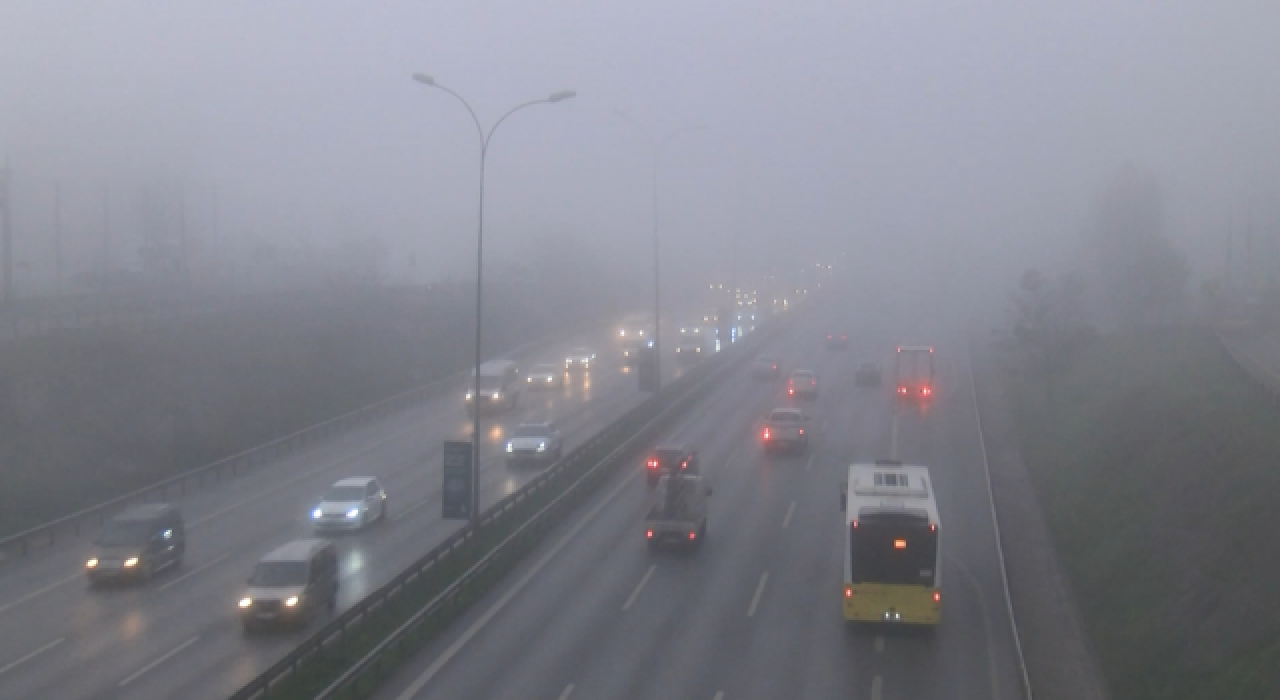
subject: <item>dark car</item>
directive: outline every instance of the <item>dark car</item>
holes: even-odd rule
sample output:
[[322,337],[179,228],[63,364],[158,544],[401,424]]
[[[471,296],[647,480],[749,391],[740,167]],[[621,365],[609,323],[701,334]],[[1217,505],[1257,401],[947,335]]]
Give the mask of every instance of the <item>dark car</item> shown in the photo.
[[663,475],[677,473],[698,473],[698,452],[679,445],[661,445],[650,452],[645,460],[645,469],[647,482],[651,486],[655,486]]
[[848,336],[844,333],[829,333],[826,337],[826,348],[833,350],[840,350],[848,348]]
[[882,373],[880,367],[874,363],[870,362],[863,362],[855,369],[855,385],[866,387],[877,387],[881,385],[882,381]]
[[185,550],[185,529],[180,511],[172,504],[146,504],[131,507],[108,520],[93,545],[93,550],[85,565],[86,574],[91,586],[112,580],[131,580],[144,581],[162,569],[180,566]]

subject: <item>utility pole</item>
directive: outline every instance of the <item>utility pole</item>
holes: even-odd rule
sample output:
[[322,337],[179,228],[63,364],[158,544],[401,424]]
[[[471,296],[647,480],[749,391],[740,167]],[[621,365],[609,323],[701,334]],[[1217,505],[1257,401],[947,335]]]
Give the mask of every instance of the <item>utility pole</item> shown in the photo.
[[14,301],[13,288],[13,265],[11,223],[10,172],[7,161],[0,168],[0,245],[3,257],[3,272],[2,281],[3,302],[7,305]]
[[62,265],[61,216],[61,194],[60,181],[55,179],[55,209],[54,234],[55,256],[55,297],[61,297],[62,291],[62,279],[63,269]]
[[103,191],[103,207],[102,214],[103,218],[102,222],[103,234],[103,253],[102,266],[104,279],[103,282],[106,282],[105,278],[109,273],[111,266],[110,256],[111,242],[109,213],[109,187],[104,184]]

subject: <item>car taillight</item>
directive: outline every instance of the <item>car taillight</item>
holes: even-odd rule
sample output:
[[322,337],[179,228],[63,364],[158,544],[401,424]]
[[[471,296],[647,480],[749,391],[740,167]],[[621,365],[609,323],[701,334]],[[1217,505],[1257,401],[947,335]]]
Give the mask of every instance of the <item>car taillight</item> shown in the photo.
[[777,365],[775,363],[773,366],[772,364],[772,369],[775,370],[777,369]]
[[926,396],[931,395],[931,388],[927,387],[923,387],[921,391],[922,395]]
[[651,529],[646,531],[646,537],[651,539],[653,536],[653,532]]
[[696,532],[689,532],[688,534],[688,538],[691,542],[692,541],[696,539]]
[[646,465],[650,468],[656,468],[660,465],[656,459],[649,459]]
[[940,603],[940,592],[935,590],[933,594],[933,601],[936,603]]
[[789,388],[789,393],[790,395],[794,395],[794,388]]
[[686,469],[688,465],[688,461],[682,461],[681,464],[681,469]]
[[802,428],[798,430],[798,434],[801,435],[805,434],[804,433],[804,428],[803,430]]
[[899,387],[898,389],[898,393],[903,395],[907,394],[907,391],[906,387]]
[[763,432],[763,439],[767,440],[770,439],[770,430],[766,427]]
[[811,380],[811,386],[816,386],[816,380]]

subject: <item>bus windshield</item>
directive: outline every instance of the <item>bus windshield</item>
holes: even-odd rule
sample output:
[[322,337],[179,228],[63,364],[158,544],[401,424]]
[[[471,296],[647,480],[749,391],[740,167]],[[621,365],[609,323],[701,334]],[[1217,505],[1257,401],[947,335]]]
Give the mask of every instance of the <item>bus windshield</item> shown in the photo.
[[852,583],[905,584],[927,586],[935,586],[937,554],[937,532],[927,523],[913,516],[879,517],[858,521],[855,526],[851,524],[850,538]]

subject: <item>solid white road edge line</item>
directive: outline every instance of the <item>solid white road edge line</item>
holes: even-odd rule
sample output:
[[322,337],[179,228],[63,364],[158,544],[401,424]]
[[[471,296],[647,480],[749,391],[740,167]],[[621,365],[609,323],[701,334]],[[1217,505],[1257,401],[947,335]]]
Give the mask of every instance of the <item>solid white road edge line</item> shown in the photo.
[[881,635],[877,635],[874,642],[874,648],[875,652],[880,653],[884,652],[885,642],[885,638]]
[[971,357],[966,355],[971,392],[986,483],[997,552],[1007,611],[1012,632],[1026,700],[1033,700],[1033,695],[1013,608],[1004,556],[1002,547],[998,517],[994,503],[994,498],[990,474],[988,453],[986,449],[979,406],[976,394],[976,388]]
[[634,480],[640,473],[632,470],[607,496],[599,502],[561,539],[541,558],[532,566],[528,572],[498,600],[478,619],[398,696],[398,700],[411,700],[468,642],[522,590],[558,553],[566,545]]
[[575,688],[574,684],[570,683],[563,691],[557,700],[567,700],[572,694]]
[[753,617],[755,613],[768,580],[769,571],[763,572],[747,613],[747,617]]
[[634,602],[650,578],[656,568],[656,564],[651,564],[648,569],[624,604],[622,610],[628,610]]
[[118,684],[119,687],[124,687],[148,672],[171,658],[196,642],[200,639],[199,634],[189,639],[125,679]]
[[65,638],[58,638],[51,642],[6,665],[0,669],[0,675],[2,675],[26,662],[55,647],[65,641]]
[[878,675],[873,678],[870,695],[871,700],[881,700],[882,696],[883,680],[881,676]]
[[782,524],[782,528],[785,529],[788,527],[796,506],[796,501],[793,500],[790,505],[783,520]]

